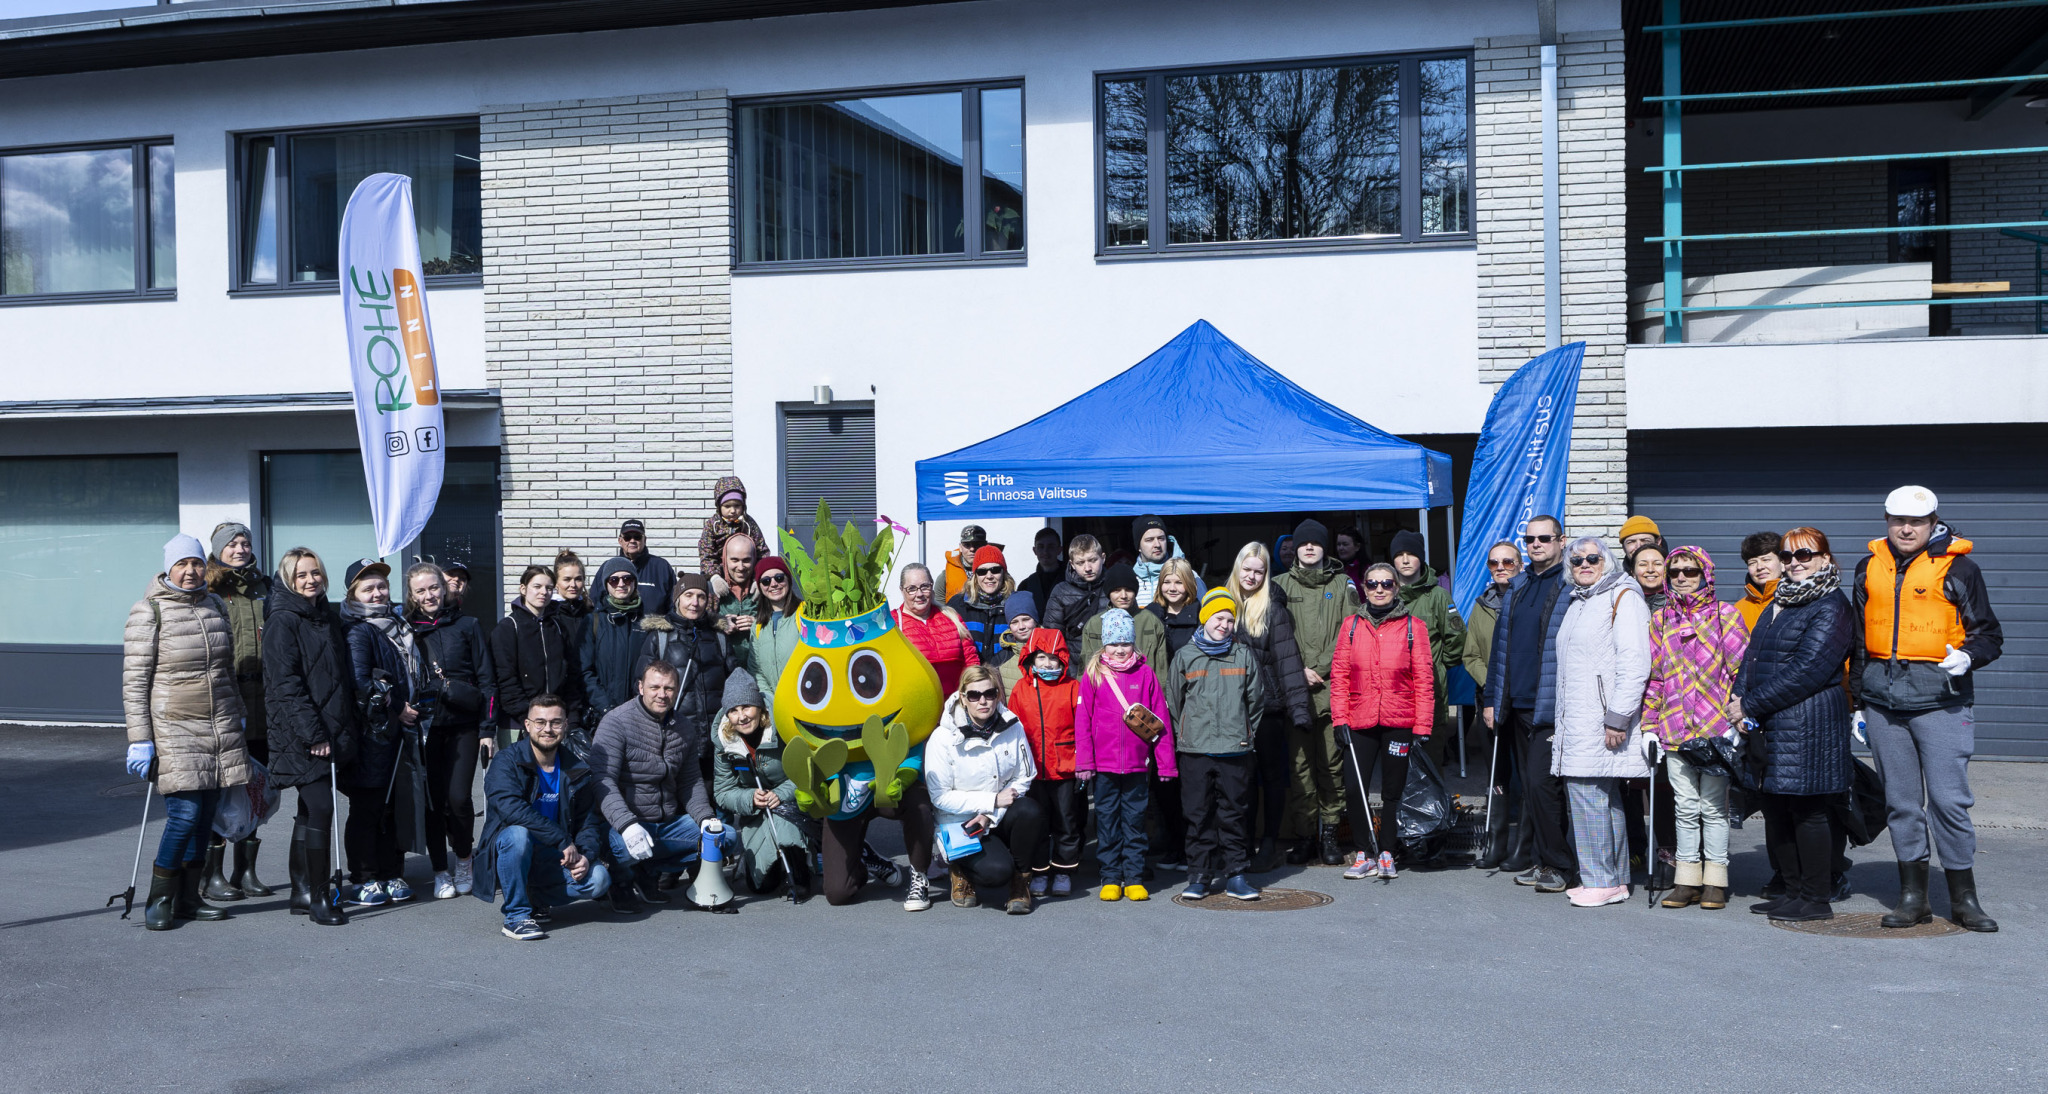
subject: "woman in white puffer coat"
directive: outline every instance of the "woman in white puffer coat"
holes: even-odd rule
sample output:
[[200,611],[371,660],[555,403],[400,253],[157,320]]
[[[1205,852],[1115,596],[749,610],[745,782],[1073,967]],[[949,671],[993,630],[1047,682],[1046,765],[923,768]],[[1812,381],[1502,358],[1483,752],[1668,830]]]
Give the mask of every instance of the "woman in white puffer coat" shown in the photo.
[[925,743],[923,775],[935,811],[940,845],[948,860],[952,875],[952,903],[959,907],[975,907],[979,902],[976,886],[1010,886],[1005,909],[1012,914],[1028,914],[1033,904],[1028,885],[1030,854],[1045,834],[1045,816],[1037,800],[1027,796],[1038,770],[1021,722],[1002,703],[999,673],[986,665],[966,666],[956,694],[948,700],[938,726]]
[[1639,585],[1618,566],[1610,550],[1596,537],[1583,537],[1570,544],[1566,559],[1571,603],[1557,637],[1557,699],[1552,774],[1565,778],[1581,884],[1566,891],[1574,906],[1591,907],[1624,902],[1629,898],[1626,825],[1620,781],[1651,775],[1641,724],[1641,705],[1652,662],[1648,607]]

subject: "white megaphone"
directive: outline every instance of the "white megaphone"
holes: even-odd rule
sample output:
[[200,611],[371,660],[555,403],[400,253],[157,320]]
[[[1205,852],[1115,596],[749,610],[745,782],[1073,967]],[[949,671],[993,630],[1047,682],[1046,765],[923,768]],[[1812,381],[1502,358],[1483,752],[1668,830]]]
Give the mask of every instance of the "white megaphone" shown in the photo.
[[686,898],[696,907],[717,913],[734,913],[738,910],[733,904],[734,895],[724,875],[722,833],[703,832],[700,844],[700,865],[696,878],[686,891]]

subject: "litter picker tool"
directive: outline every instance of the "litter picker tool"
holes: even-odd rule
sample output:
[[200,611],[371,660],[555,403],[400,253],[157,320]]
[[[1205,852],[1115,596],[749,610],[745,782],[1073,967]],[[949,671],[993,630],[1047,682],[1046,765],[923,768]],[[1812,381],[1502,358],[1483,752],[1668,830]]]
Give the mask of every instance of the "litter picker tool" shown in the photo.
[[[776,813],[771,809],[766,811],[770,836],[775,842],[778,857],[783,869],[788,896],[793,904],[798,903],[795,880],[785,848],[775,836]],[[753,747],[749,746],[748,753],[750,760],[749,769],[758,791],[765,792],[766,788],[759,771],[758,762],[758,755]],[[797,834],[800,839],[802,834],[800,830]]]
[[125,892],[117,893],[109,897],[105,906],[110,908],[117,901],[122,901],[125,906],[120,918],[126,920],[132,911],[133,902],[139,877],[139,867],[145,840],[153,791],[154,761],[152,761],[151,780],[146,782],[145,797],[141,826],[139,830],[134,862],[131,872],[131,881]]
[[336,762],[330,750],[330,791],[337,800],[330,809],[330,854],[331,872],[328,883],[330,908],[338,908],[342,903],[343,876],[341,862],[341,840],[339,834],[339,801],[340,795]]
[[[1359,761],[1355,745],[1355,735],[1348,729],[1339,729],[1344,736],[1353,762],[1353,776],[1359,783],[1360,799],[1366,806],[1366,815],[1363,820],[1376,860],[1381,853],[1373,826],[1373,819],[1369,805],[1368,788],[1365,784],[1365,773]],[[1354,832],[1360,822],[1360,818],[1353,818]],[[1383,799],[1386,792],[1383,786]]]

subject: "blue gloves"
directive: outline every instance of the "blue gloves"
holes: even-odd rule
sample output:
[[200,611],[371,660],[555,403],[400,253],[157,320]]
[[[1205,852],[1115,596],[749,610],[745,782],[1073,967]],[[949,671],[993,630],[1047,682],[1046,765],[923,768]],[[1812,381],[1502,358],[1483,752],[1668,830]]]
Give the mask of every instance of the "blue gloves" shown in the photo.
[[140,779],[147,779],[149,766],[154,757],[154,742],[138,742],[129,745],[126,756],[126,769],[132,775]]

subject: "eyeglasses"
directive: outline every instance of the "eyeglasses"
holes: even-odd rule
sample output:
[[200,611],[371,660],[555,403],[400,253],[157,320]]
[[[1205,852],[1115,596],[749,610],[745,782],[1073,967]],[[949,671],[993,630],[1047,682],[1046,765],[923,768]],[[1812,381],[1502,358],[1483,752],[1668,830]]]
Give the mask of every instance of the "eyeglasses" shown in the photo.
[[1552,534],[1537,535],[1533,534],[1526,534],[1522,537],[1525,543],[1534,544],[1548,544],[1560,538],[1558,535]]
[[971,702],[992,702],[998,697],[998,691],[990,689],[969,691],[964,693],[965,699]]
[[1367,579],[1364,584],[1368,590],[1378,590],[1393,589],[1396,583],[1394,581],[1385,579]]
[[771,571],[770,573],[762,575],[759,579],[762,584],[786,584],[789,580],[788,575],[779,571]]
[[928,582],[923,584],[918,584],[902,586],[902,591],[907,594],[910,593],[929,593],[933,591],[934,586]]
[[1508,569],[1516,567],[1519,563],[1519,559],[1501,559],[1497,560],[1489,560],[1486,565],[1491,569]]
[[1801,548],[1796,550],[1780,550],[1774,553],[1779,561],[1786,564],[1796,561],[1803,563],[1809,562],[1822,554],[1814,550]]
[[1705,576],[1702,568],[1693,567],[1671,567],[1666,571],[1669,578],[1697,578]]
[[977,576],[999,576],[1004,572],[1002,567],[996,566],[980,567],[974,571]]
[[1573,556],[1567,560],[1570,566],[1577,568],[1598,564],[1604,561],[1603,557],[1599,555],[1583,555],[1581,556]]
[[529,730],[549,729],[559,732],[565,730],[567,724],[566,719],[552,719],[546,720],[534,718],[529,718],[526,723]]

